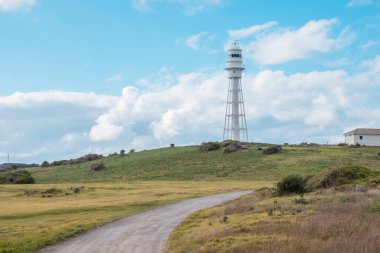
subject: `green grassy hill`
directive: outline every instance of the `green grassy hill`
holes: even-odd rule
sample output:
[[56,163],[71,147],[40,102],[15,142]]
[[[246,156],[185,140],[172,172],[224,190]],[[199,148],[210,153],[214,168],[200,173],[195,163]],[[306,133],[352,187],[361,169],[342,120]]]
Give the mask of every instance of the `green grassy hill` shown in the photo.
[[164,148],[160,149],[138,152],[121,157],[111,157],[102,159],[107,168],[103,171],[95,172],[89,170],[90,166],[94,161],[82,164],[30,169],[37,183],[80,182],[92,182],[122,180],[229,180],[254,180],[275,181],[289,174],[309,175],[317,173],[325,169],[349,164],[363,166],[376,171],[380,171],[380,158],[376,155],[380,151],[380,147],[361,147],[353,148],[342,146],[296,147],[285,147],[280,154],[265,155],[260,151],[253,147],[247,150],[224,155],[222,150],[205,153],[198,152],[198,146],[188,146],[186,147]]

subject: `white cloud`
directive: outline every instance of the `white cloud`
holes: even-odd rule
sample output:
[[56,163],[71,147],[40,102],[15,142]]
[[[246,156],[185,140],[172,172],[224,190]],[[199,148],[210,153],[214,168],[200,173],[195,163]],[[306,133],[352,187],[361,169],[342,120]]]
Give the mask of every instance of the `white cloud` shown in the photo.
[[239,40],[248,37],[257,33],[261,31],[266,30],[274,26],[278,25],[278,23],[273,21],[269,22],[268,22],[261,25],[255,25],[245,28],[234,30],[228,30],[228,33],[231,39],[234,40]]
[[197,34],[196,34],[189,37],[185,40],[186,45],[190,48],[194,50],[198,50],[199,48],[199,47],[198,43],[201,37],[207,35],[207,33],[206,32],[202,32]]
[[338,67],[347,66],[353,63],[352,62],[350,59],[346,58],[339,58],[341,59],[327,61],[325,64],[326,66],[331,67]]
[[338,19],[326,20],[310,21],[300,28],[296,29],[290,28],[282,29],[266,34],[255,41],[249,43],[246,47],[248,56],[252,57],[257,64],[264,65],[279,64],[294,60],[305,59],[316,53],[325,53],[332,50],[344,47],[350,44],[354,38],[354,34],[347,28],[342,31],[337,38],[330,37],[330,32],[333,26],[338,23]]
[[61,103],[78,104],[84,106],[102,108],[107,108],[111,106],[116,102],[116,98],[112,96],[106,95],[98,95],[92,92],[88,93],[75,92],[55,91],[41,91],[39,92],[29,92],[31,93],[15,92],[14,94],[7,96],[0,96],[0,107],[26,107],[38,105],[42,104],[57,103]]
[[308,22],[298,29],[292,27],[282,28],[274,21],[265,23],[261,25],[256,25],[246,28],[235,30],[229,30],[229,39],[225,44],[225,48],[230,45],[232,40],[241,39],[240,44],[245,51],[246,56],[253,59],[256,64],[263,65],[267,65],[280,64],[295,60],[299,60],[308,58],[318,53],[324,53],[343,48],[351,44],[355,37],[355,33],[351,31],[349,27],[344,28],[336,37],[331,36],[332,30],[338,23],[338,19],[332,19],[328,20],[313,20]]
[[373,40],[369,40],[369,41],[361,46],[361,49],[366,50],[378,44],[378,42]]
[[122,79],[122,75],[123,74],[120,73],[116,74],[113,76],[106,79],[107,82],[112,82],[121,81]]
[[[21,96],[12,95],[0,97],[0,142],[2,146],[1,152],[19,154],[27,154],[35,150],[45,150],[22,161],[38,161],[70,158],[90,152],[116,152],[122,149],[138,148],[142,149],[167,146],[171,143],[180,144],[191,144],[209,140],[220,140],[223,133],[227,80],[226,73],[205,71],[174,75],[173,85],[155,90],[139,89],[135,87],[125,87],[119,97],[112,97],[82,93],[70,93],[59,96],[51,92],[25,93]],[[310,141],[322,143],[342,140],[342,134],[345,130],[359,126],[380,127],[380,120],[377,119],[380,112],[380,102],[378,98],[380,87],[380,55],[363,63],[361,71],[353,76],[342,70],[328,71],[314,71],[289,75],[282,71],[263,70],[254,75],[247,73],[242,79],[250,140],[278,143],[284,142],[295,143]],[[93,101],[105,99],[101,103]]]
[[[307,138],[312,130],[316,140],[321,139],[327,129],[332,129],[340,134],[345,125],[357,122],[357,118],[353,119],[346,114],[359,104],[365,105],[367,111],[372,109],[367,105],[368,97],[364,96],[359,98],[356,95],[357,85],[380,85],[379,81],[375,82],[380,75],[379,65],[380,57],[366,63],[367,70],[355,76],[350,76],[343,70],[302,73],[287,75],[281,71],[273,71],[265,70],[260,72],[255,76],[248,74],[243,78],[243,88],[245,93],[247,117],[251,131],[256,133],[254,138],[258,138],[257,134],[265,130],[252,128],[252,126],[271,119],[272,123],[267,123],[265,128],[275,128],[279,126],[284,126],[282,131],[288,131],[293,128],[305,133],[299,133],[299,138]],[[226,78],[225,74],[221,72],[207,74],[197,72],[177,76],[177,84],[159,91],[142,92],[136,88],[130,87],[125,88],[117,106],[111,109],[99,118],[96,125],[100,124],[100,118],[107,119],[102,123],[115,125],[123,128],[125,132],[138,134],[144,125],[144,136],[149,136],[159,144],[170,142],[182,142],[214,138],[219,139],[222,133],[222,128],[225,102]],[[295,139],[294,135],[283,132],[284,136],[277,136],[277,138],[288,138]],[[368,113],[359,116],[362,122],[369,120]],[[117,139],[124,134],[119,131],[113,138]],[[286,133],[290,137],[284,137]]]
[[348,7],[353,7],[364,6],[373,4],[373,0],[350,0],[348,3]]
[[97,120],[97,125],[96,125],[91,128],[90,135],[90,139],[94,141],[107,141],[112,140],[116,138],[122,133],[123,129],[124,128],[101,120]]
[[30,7],[34,6],[37,2],[37,0],[0,0],[0,10],[5,11],[12,11],[25,7]]

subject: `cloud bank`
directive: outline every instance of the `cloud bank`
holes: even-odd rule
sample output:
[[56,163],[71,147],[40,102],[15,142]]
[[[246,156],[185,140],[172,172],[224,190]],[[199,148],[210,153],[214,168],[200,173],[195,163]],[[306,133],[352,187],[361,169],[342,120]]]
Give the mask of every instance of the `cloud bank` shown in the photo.
[[0,0],[0,10],[3,11],[14,11],[21,8],[26,7],[30,7],[34,6],[37,2],[37,0]]
[[[32,93],[18,93],[0,97],[0,142],[2,149],[0,153],[5,154],[9,152],[24,161],[42,162],[42,160],[63,159],[91,152],[108,153],[131,148],[141,149],[167,146],[171,143],[182,144],[192,144],[210,140],[218,140],[222,139],[227,82],[227,78],[224,72],[194,72],[176,75],[173,85],[168,87],[164,83],[159,90],[142,90],[132,86],[125,87],[119,97],[101,95],[90,93],[75,93],[59,91],[52,91]],[[380,112],[380,103],[376,95],[380,85],[380,55],[363,63],[361,71],[351,76],[345,70],[323,71],[314,71],[288,75],[283,71],[263,70],[254,75],[248,74],[243,77],[243,87],[250,140],[278,143],[286,142],[297,143],[304,141],[324,143],[337,143],[343,141],[343,132],[356,127],[378,127],[380,123],[378,116]]]

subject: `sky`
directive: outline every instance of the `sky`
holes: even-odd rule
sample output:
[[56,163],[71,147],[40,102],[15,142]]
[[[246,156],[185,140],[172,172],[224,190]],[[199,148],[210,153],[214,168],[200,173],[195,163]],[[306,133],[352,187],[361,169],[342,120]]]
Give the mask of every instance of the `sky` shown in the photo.
[[380,0],[265,0],[115,0],[111,1],[93,0],[0,0],[0,163],[6,162],[9,153],[11,162],[40,162],[74,158],[89,153],[107,154],[132,149],[140,150],[179,145],[187,145],[222,139],[228,79],[224,69],[227,57],[226,51],[236,39],[242,50],[246,69],[242,79],[249,139],[256,142],[287,143],[313,142],[327,144],[344,142],[343,133],[359,127],[380,129]]

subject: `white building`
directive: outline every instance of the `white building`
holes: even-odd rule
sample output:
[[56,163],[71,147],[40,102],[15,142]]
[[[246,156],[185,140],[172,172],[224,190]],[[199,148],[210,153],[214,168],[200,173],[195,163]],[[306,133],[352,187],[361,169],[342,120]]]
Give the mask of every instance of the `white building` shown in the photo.
[[344,134],[345,138],[345,143],[349,145],[353,145],[358,144],[368,146],[380,146],[380,129],[370,129],[358,128]]

